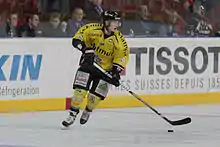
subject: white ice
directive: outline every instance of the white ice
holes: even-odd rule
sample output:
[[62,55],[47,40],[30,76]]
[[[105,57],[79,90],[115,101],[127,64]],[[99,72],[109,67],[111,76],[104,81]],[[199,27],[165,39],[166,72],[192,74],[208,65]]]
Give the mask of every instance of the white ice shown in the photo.
[[67,111],[57,112],[41,112],[12,114],[0,114],[0,147],[70,147],[220,147],[220,105],[197,105],[191,106],[155,107],[170,119],[180,119],[189,116],[192,118],[192,123],[184,126],[174,128],[175,132],[173,133],[168,133],[167,130],[173,128],[146,107],[139,108],[117,109],[101,109],[94,111],[89,121],[86,125],[82,126],[79,123],[79,118],[69,130],[61,130],[60,123],[67,115]]

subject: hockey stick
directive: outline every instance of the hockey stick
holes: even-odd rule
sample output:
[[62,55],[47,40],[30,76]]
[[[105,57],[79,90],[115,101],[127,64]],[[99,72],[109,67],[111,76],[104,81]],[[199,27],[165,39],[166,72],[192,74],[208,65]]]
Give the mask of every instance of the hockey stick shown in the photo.
[[[170,120],[155,109],[146,102],[140,98],[137,94],[133,92],[128,88],[122,84],[119,85],[131,94],[131,95],[141,102],[146,106],[149,108],[159,116],[167,122],[172,125],[175,126],[187,124],[191,122],[191,118],[189,117],[183,119],[172,121],[174,120]],[[92,64],[100,71],[106,75],[107,77],[112,78],[112,77],[109,73],[104,70],[98,65],[96,63]]]
[[120,86],[125,89],[127,91],[133,96],[141,102],[146,106],[156,113],[158,115],[163,119],[169,123],[170,124],[174,126],[178,125],[182,125],[187,124],[191,122],[191,118],[188,117],[183,119],[174,121],[170,120],[166,117],[164,116],[151,106],[146,102],[144,101],[136,94],[123,85]]

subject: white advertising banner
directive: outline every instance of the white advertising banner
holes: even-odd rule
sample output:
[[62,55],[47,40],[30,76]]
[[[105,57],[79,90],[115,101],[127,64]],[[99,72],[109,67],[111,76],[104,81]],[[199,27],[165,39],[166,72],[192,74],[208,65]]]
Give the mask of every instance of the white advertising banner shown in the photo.
[[[161,38],[137,38],[132,39],[127,39],[131,52],[130,53],[130,60],[125,72],[122,76],[123,83],[139,94],[155,94],[178,93],[216,92],[220,91],[220,39],[208,38],[194,38],[190,39],[182,38],[177,39]],[[72,82],[76,71],[78,67],[79,58],[81,53],[72,47],[71,43],[71,39],[49,39],[38,38],[34,39],[4,39],[0,40],[1,51],[0,60],[0,99],[14,99],[37,98],[55,98],[71,96],[72,92]],[[111,86],[110,94],[125,94],[126,92],[122,89]]]
[[74,72],[77,68],[78,58],[80,53],[74,50],[71,45],[71,39],[12,39],[4,40],[0,40],[1,53],[0,60],[0,99],[14,99],[37,98],[54,98],[65,97],[71,94],[72,81],[74,76]]
[[[154,39],[152,38],[148,39],[129,39],[128,43],[131,49],[130,60],[129,64],[123,77],[124,84],[126,85],[140,94],[158,94],[187,93],[216,92],[220,92],[220,39],[208,38],[182,38],[174,39],[168,38]],[[121,93],[121,88],[115,88],[111,87],[114,93]]]

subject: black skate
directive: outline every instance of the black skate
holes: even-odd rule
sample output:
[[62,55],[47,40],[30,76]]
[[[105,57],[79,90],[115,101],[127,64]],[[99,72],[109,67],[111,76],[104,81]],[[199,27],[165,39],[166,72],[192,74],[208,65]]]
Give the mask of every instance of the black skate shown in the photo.
[[81,116],[80,120],[80,124],[84,124],[89,120],[90,114],[92,112],[85,110],[84,110]]
[[69,115],[66,119],[67,120],[62,121],[62,125],[65,127],[68,127],[74,123],[77,115],[78,113],[79,112],[71,111],[70,110]]

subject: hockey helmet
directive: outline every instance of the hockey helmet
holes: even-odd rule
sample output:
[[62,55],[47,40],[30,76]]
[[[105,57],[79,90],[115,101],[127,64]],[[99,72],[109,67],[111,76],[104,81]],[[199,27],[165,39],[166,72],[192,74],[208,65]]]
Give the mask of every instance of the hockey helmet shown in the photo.
[[119,20],[120,22],[121,18],[118,12],[114,11],[104,11],[102,15],[102,17],[103,21],[112,20]]

